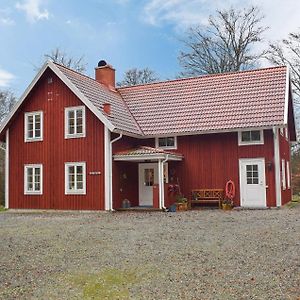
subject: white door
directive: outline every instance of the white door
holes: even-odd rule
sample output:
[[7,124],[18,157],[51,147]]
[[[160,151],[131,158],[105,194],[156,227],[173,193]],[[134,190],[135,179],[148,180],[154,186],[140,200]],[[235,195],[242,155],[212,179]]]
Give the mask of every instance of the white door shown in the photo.
[[264,159],[259,158],[257,159],[239,159],[240,179],[241,206],[246,207],[266,207],[266,193],[265,170],[265,163]]
[[139,166],[139,205],[142,206],[153,206],[153,186],[154,184],[158,184],[158,165],[154,163],[140,163]]

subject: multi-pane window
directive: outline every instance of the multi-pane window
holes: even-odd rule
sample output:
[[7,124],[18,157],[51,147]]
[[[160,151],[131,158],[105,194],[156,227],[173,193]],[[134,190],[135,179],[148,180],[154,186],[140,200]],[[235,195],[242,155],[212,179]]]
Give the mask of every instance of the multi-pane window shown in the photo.
[[177,141],[176,137],[172,136],[173,137],[165,137],[157,138],[156,141],[156,147],[161,148],[172,149],[176,149],[177,147]]
[[85,116],[85,109],[84,105],[79,107],[69,107],[65,109],[65,137],[67,138],[71,138],[84,137],[85,135],[85,121],[86,123]]
[[245,131],[239,132],[239,145],[259,144],[263,144],[263,131],[261,130],[248,130],[250,131]]
[[259,165],[256,164],[252,165],[246,165],[246,172],[247,184],[257,184],[259,183],[258,166]]
[[65,194],[85,194],[86,192],[86,166],[85,162],[81,162],[77,163],[66,163],[65,166]]
[[35,141],[41,141],[43,138],[43,112],[39,111],[40,112],[33,112],[25,113],[25,140],[26,142]]
[[42,178],[43,174],[42,169],[42,165],[40,164],[36,164],[34,165],[25,165],[24,168],[24,193],[27,194],[42,194]]

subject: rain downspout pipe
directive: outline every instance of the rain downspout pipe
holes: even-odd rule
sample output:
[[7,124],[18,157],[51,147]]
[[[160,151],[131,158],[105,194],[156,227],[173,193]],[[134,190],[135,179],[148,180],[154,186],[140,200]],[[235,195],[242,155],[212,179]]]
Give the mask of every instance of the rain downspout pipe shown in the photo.
[[165,159],[161,162],[162,174],[162,178],[163,184],[162,186],[163,188],[161,196],[162,202],[161,200],[162,204],[161,202],[161,208],[165,210],[167,208],[164,205],[164,192],[165,194],[164,187],[164,175],[163,177],[164,171],[163,173],[164,169],[164,164],[168,161],[169,157],[169,154],[167,154]]
[[114,139],[110,141],[109,158],[110,162],[109,175],[110,191],[109,200],[109,210],[113,211],[113,205],[112,200],[113,196],[112,181],[112,145],[123,137],[123,134],[121,133],[120,132],[119,136]]

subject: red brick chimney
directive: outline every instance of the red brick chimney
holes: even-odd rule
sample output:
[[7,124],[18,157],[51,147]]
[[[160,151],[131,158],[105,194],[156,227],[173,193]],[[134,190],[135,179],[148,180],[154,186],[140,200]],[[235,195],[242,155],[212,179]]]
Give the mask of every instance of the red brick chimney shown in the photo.
[[95,78],[98,82],[103,84],[109,88],[110,89],[115,90],[115,69],[110,65],[105,62],[107,61],[102,60],[98,62],[98,67],[95,68]]
[[111,104],[109,103],[104,103],[103,106],[103,112],[108,115],[112,114],[111,113]]

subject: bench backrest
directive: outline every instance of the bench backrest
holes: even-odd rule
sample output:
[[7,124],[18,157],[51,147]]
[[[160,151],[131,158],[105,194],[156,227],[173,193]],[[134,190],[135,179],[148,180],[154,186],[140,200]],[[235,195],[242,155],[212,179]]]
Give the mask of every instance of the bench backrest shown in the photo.
[[192,190],[192,198],[193,200],[208,199],[218,199],[222,200],[224,196],[224,190],[222,189],[196,189]]

